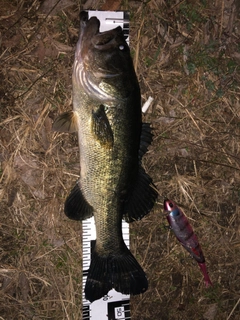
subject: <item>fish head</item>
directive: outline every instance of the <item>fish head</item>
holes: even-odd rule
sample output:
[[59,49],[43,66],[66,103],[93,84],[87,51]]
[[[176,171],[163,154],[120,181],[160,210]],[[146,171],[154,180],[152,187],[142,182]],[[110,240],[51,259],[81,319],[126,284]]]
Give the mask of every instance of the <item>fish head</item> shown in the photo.
[[173,216],[176,216],[180,214],[180,212],[177,206],[172,200],[166,199],[164,201],[164,211],[169,214]]
[[[75,67],[73,73],[73,78],[79,79],[81,86],[91,95],[98,96],[103,99],[109,100],[111,97],[121,95],[126,96],[131,89],[133,85],[138,86],[129,48],[127,44],[121,27],[119,26],[111,30],[100,32],[100,22],[97,17],[88,18],[88,13],[83,11],[80,15],[80,33],[75,54]],[[131,81],[127,80],[130,76]]]

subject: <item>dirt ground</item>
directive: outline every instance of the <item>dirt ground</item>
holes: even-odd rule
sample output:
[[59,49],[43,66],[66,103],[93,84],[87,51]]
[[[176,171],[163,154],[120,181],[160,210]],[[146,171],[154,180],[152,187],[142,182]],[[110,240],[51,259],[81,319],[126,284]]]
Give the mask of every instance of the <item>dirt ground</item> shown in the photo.
[[[64,201],[79,175],[79,152],[76,134],[54,133],[51,125],[57,115],[72,108],[71,77],[75,46],[78,38],[79,12],[81,8],[130,10],[130,46],[141,88],[143,103],[151,96],[154,100],[143,120],[151,123],[154,129],[154,140],[143,160],[144,167],[153,178],[159,193],[158,200],[152,212],[141,221],[131,224],[131,250],[143,267],[149,280],[149,289],[144,295],[131,297],[131,310],[132,320],[240,320],[240,59],[240,4],[238,0],[150,0],[142,1],[118,0],[106,1],[88,0],[84,2],[73,0],[0,0],[0,73],[0,276],[0,320],[81,319],[81,287],[82,271],[81,224],[67,219],[63,212]],[[165,197],[172,199],[180,206],[189,219],[200,240],[213,286],[206,288],[198,265],[180,245],[171,231],[166,227],[167,222],[163,209],[163,201]]]

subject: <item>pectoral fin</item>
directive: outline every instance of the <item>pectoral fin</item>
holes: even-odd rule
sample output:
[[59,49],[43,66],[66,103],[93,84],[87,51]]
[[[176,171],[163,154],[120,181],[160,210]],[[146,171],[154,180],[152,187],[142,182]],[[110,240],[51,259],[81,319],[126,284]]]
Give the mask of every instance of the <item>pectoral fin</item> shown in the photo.
[[158,195],[156,188],[153,184],[151,177],[148,175],[142,167],[140,166],[138,176],[135,182],[129,195],[126,203],[123,217],[127,222],[131,222],[142,219],[146,215],[150,212],[153,207]]
[[92,130],[95,135],[96,139],[98,140],[101,145],[107,148],[112,148],[114,139],[113,137],[113,133],[109,122],[105,112],[104,107],[103,105],[100,105],[99,109],[96,111],[92,113]]
[[75,112],[73,111],[68,111],[58,116],[55,120],[52,127],[54,131],[63,132],[70,132],[70,133],[78,131],[78,125],[77,116]]
[[81,221],[91,217],[93,216],[93,210],[92,206],[88,203],[83,194],[79,186],[79,182],[78,181],[67,198],[65,204],[64,211],[68,218]]

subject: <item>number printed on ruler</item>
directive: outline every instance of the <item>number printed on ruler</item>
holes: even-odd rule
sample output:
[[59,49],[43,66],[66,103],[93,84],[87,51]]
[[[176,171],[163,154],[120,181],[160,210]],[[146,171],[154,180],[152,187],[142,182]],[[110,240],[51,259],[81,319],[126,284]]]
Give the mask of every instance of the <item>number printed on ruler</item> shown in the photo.
[[119,319],[125,319],[125,311],[123,306],[119,307],[117,307],[114,309],[115,313],[115,318],[116,320]]

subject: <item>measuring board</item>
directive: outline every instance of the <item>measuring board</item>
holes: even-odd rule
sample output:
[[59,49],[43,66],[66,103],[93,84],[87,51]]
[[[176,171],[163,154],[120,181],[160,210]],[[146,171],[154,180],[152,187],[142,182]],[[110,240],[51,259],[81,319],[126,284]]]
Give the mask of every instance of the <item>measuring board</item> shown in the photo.
[[[91,260],[91,252],[95,242],[96,236],[94,217],[93,217],[82,222],[83,236],[83,289],[82,293],[83,309],[83,320],[125,320],[130,319],[130,295],[126,295],[115,291],[114,289],[109,291],[104,297],[91,303],[87,300],[85,298],[84,290]],[[125,11],[92,11],[88,11],[88,17],[96,16],[100,21],[100,32],[103,32],[121,25],[127,42],[129,45],[129,12]],[[123,238],[128,248],[129,248],[129,225],[123,220],[122,227]]]

